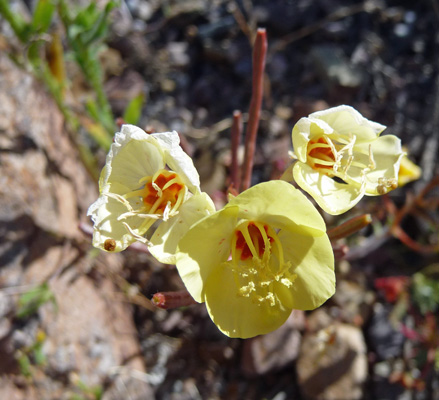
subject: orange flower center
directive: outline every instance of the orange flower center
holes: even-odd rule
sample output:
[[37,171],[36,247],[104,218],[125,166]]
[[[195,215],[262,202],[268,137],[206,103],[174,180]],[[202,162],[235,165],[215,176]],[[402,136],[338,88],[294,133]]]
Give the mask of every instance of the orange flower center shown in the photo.
[[140,197],[144,206],[136,213],[157,214],[162,215],[166,220],[171,212],[176,212],[184,200],[187,190],[186,186],[175,172],[163,169],[161,169],[152,176],[147,176],[140,180],[139,184],[145,184],[143,188],[130,192],[123,197],[126,199]]
[[167,206],[174,208],[184,194],[185,185],[180,180],[177,174],[173,172],[165,170],[161,170],[159,174],[152,177],[148,177],[145,184],[142,195],[144,203],[148,212],[162,214]]
[[270,226],[257,221],[242,220],[237,226],[232,238],[231,249],[231,258],[226,264],[232,269],[237,288],[237,292],[238,296],[251,298],[252,302],[258,304],[267,303],[272,306],[278,304],[279,300],[276,294],[275,285],[279,284],[290,288],[296,278],[295,274],[290,271],[292,267],[291,262],[284,260],[284,252],[282,244],[276,231]]
[[321,136],[317,139],[312,139],[308,144],[308,159],[312,168],[316,170],[322,169],[327,170],[332,170],[336,160],[333,149],[325,136]]
[[[251,245],[260,259],[263,255],[267,247],[266,244],[273,242],[273,238],[268,235],[268,226],[263,224],[263,228],[266,234],[266,239],[262,236],[261,232],[255,224],[254,222],[250,222],[247,227],[250,239]],[[247,241],[243,234],[241,230],[237,230],[235,233],[237,237],[236,242],[236,248],[238,252],[240,260],[244,261],[252,257],[252,252]]]

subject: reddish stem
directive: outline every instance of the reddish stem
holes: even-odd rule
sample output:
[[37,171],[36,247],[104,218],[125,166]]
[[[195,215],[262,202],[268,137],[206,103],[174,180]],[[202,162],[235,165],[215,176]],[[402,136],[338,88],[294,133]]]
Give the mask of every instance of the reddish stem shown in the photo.
[[412,249],[413,251],[426,254],[437,253],[439,252],[439,245],[425,245],[421,244],[414,240],[399,226],[392,226],[391,233],[408,247]]
[[253,51],[253,67],[252,90],[252,96],[249,111],[249,116],[246,130],[245,145],[245,152],[243,173],[241,185],[241,192],[249,188],[251,184],[251,179],[257,132],[259,124],[260,114],[263,96],[263,91],[264,73],[267,48],[267,43],[266,30],[262,28],[258,28]]
[[233,112],[233,122],[231,130],[231,175],[230,173],[231,180],[230,184],[233,189],[239,189],[240,183],[240,174],[238,160],[238,153],[239,145],[241,141],[242,131],[242,116],[241,111],[237,110]]
[[155,294],[151,300],[154,305],[159,308],[164,309],[171,309],[186,306],[192,305],[197,303],[191,296],[187,290],[181,290],[183,291],[167,292],[160,292]]
[[359,216],[352,218],[338,226],[333,228],[329,229],[327,233],[330,240],[332,241],[340,239],[348,236],[356,232],[370,224],[372,221],[371,214],[364,214]]
[[400,224],[406,216],[414,212],[417,205],[421,207],[425,196],[439,184],[439,176],[435,176],[419,193],[419,194],[415,197],[408,192],[404,206],[398,210],[394,202],[386,195],[383,199],[388,213],[394,217],[393,223],[390,227],[390,233],[399,240],[414,251],[426,254],[437,253],[439,252],[439,244],[429,245],[423,245],[412,239],[403,229]]

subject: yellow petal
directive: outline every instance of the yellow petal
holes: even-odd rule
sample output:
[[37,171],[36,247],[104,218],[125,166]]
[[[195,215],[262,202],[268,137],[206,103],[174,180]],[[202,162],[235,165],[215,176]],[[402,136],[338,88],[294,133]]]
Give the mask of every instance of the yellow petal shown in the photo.
[[192,196],[180,206],[178,214],[166,221],[161,222],[150,239],[151,245],[148,249],[154,257],[160,262],[167,264],[176,264],[175,254],[178,243],[183,236],[193,224],[205,217],[215,212],[215,207],[209,196],[205,193],[200,194]]
[[347,211],[360,201],[364,194],[364,188],[350,184],[338,183],[333,179],[314,170],[308,165],[297,161],[293,169],[293,175],[295,180],[300,187],[312,196],[320,207],[329,214],[334,215],[338,215]]
[[231,236],[237,223],[238,207],[228,207],[210,216],[206,217],[195,224],[191,228],[183,237],[178,244],[176,256],[176,265],[179,273],[187,289],[193,298],[198,302],[203,302],[205,290],[204,286],[211,272],[229,257],[231,245]]
[[398,175],[398,186],[403,186],[410,182],[418,179],[421,177],[422,171],[420,167],[410,160],[407,156],[403,156],[401,160],[400,167]]
[[404,153],[402,152],[400,139],[393,135],[385,135],[370,143],[371,149],[376,167],[372,170],[366,173],[366,195],[374,196],[380,194],[377,189],[380,179],[389,180],[397,181],[401,158],[403,157]]
[[206,282],[205,296],[206,306],[212,320],[223,333],[230,337],[247,338],[268,333],[280,327],[286,320],[291,313],[291,309],[283,307],[279,304],[272,306],[267,302],[256,303],[252,301],[252,297],[243,297],[237,295],[237,290],[233,276],[232,270],[226,266],[219,266],[213,269]]
[[[93,244],[96,247],[107,251],[118,252],[123,250],[137,239],[129,232],[124,223],[128,223],[133,230],[138,230],[144,221],[144,219],[137,217],[130,217],[124,220],[117,220],[119,216],[129,211],[129,208],[121,202],[102,194],[89,208],[87,215],[91,216],[94,223]],[[109,241],[114,241],[111,247],[108,246]]]
[[154,137],[159,143],[164,153],[165,161],[169,168],[178,174],[182,180],[193,194],[200,193],[200,182],[198,173],[194,166],[192,159],[186,154],[180,146],[180,140],[177,132],[173,131],[174,132],[159,133],[155,133],[150,136]]
[[231,200],[227,206],[239,206],[239,218],[264,222],[274,227],[298,231],[312,235],[323,235],[326,231],[326,226],[321,216],[308,199],[298,190],[288,183],[279,180],[261,183],[250,188]]
[[319,119],[324,121],[339,134],[348,137],[355,134],[357,142],[370,141],[376,139],[382,131],[386,128],[385,126],[365,118],[356,110],[352,107],[345,105],[341,105],[326,110],[315,112],[309,115],[309,118],[314,119]]
[[115,135],[115,141],[112,145],[106,160],[106,164],[104,169],[105,173],[103,180],[103,185],[115,183],[123,184],[131,190],[139,189],[139,181],[146,176],[152,176],[157,170],[165,168],[164,154],[158,142],[153,137],[137,127],[130,125],[123,125],[121,131]]
[[[290,289],[292,302],[290,306],[294,309],[311,310],[316,308],[321,305],[334,294],[335,288],[334,257],[332,247],[327,235],[316,237],[305,236],[284,230],[279,233],[279,238],[283,246],[285,258],[292,262],[293,266],[293,273],[297,275],[296,279]],[[294,246],[290,245],[294,242]]]

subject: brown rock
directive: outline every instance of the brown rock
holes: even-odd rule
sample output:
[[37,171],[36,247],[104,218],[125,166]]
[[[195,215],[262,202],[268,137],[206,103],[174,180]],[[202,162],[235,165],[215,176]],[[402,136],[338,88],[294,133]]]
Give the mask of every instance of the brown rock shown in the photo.
[[304,325],[304,312],[299,310],[294,310],[286,322],[278,329],[268,334],[249,339],[244,342],[241,368],[246,375],[251,376],[255,376],[262,375],[268,372],[278,370],[282,368],[296,359],[300,350],[301,335],[299,331]]
[[350,400],[361,399],[363,394],[362,387],[367,377],[367,370],[366,347],[361,330],[356,327],[345,324],[333,324],[316,332],[309,332],[304,336],[297,365],[298,382],[305,399],[332,400]]
[[[22,321],[19,332],[13,323],[3,324],[2,339],[0,346],[0,399],[61,398],[60,393],[77,392],[78,387],[71,377],[76,375],[85,386],[101,385],[112,381],[114,368],[122,365],[129,370],[145,373],[143,362],[138,356],[140,349],[129,305],[115,300],[114,294],[117,290],[104,272],[98,283],[85,274],[98,263],[113,271],[122,269],[122,258],[117,255],[101,254],[98,259],[92,260],[87,255],[91,243],[78,230],[78,222],[87,220],[86,209],[97,196],[96,185],[90,178],[64,126],[64,119],[54,103],[41,86],[28,74],[21,71],[4,54],[0,54],[0,128],[2,132],[0,138],[0,200],[0,284],[15,301],[20,293],[35,285],[47,282],[56,300],[56,308],[51,301],[38,308],[37,317]],[[47,361],[41,365],[31,364],[32,380],[23,382],[15,358],[20,350],[36,341],[37,331],[45,334],[42,350]],[[4,302],[4,313],[12,323],[13,309]],[[27,386],[33,380],[35,390]]]

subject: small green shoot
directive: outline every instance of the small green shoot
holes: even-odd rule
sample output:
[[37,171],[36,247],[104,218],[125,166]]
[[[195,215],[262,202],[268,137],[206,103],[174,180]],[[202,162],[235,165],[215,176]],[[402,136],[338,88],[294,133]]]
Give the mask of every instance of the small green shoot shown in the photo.
[[142,93],[132,99],[127,106],[123,115],[123,121],[126,123],[136,125],[139,121],[141,116],[142,108],[144,104],[145,100],[145,95]]
[[56,306],[56,302],[55,297],[48,284],[46,282],[33,288],[27,292],[21,295],[18,301],[18,308],[16,314],[17,317],[21,319],[28,317],[37,312],[40,307],[46,303],[50,301]]

